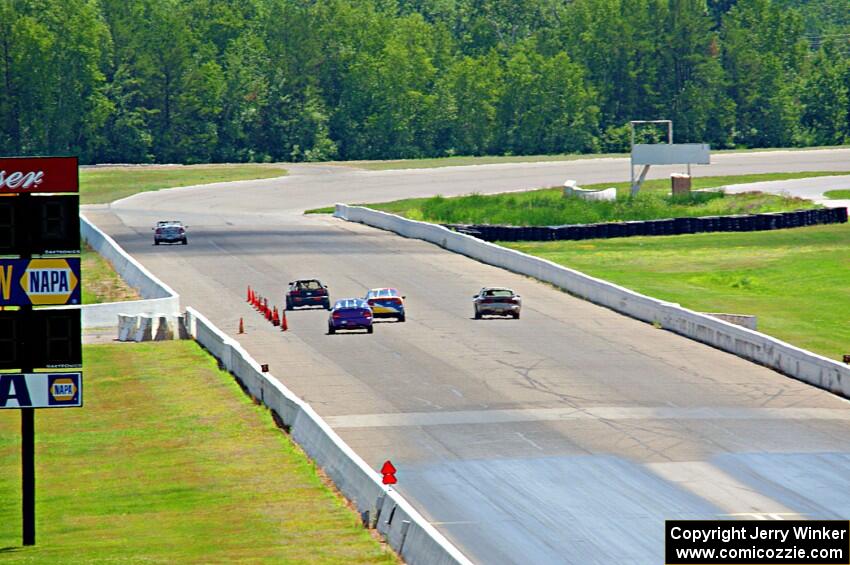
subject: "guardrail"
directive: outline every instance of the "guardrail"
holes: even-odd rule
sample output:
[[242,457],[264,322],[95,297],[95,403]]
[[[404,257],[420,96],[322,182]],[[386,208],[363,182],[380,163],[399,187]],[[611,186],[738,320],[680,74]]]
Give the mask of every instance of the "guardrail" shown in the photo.
[[269,373],[263,373],[260,366],[238,342],[225,334],[196,310],[187,307],[185,318],[187,332],[211,354],[233,375],[250,395],[274,412],[288,429],[291,436],[331,479],[343,494],[354,503],[366,523],[376,528],[408,564],[472,564],[469,560],[412,507],[399,493],[384,486],[378,473],[370,468],[333,430],[313,409]]
[[799,348],[767,335],[732,324],[682,307],[678,304],[658,300],[543,259],[489,243],[465,234],[454,232],[442,226],[408,219],[362,207],[336,204],[334,216],[394,232],[402,236],[425,240],[477,260],[551,283],[575,295],[642,321],[660,324],[663,328],[734,354],[810,384],[850,399],[850,368],[838,362]]
[[118,314],[137,315],[166,315],[173,318],[180,315],[180,297],[174,290],[160,280],[128,254],[108,235],[103,232],[87,219],[84,215],[80,213],[80,225],[81,237],[97,252],[110,263],[122,279],[139,292],[143,300],[86,305],[82,306],[82,326],[86,328],[118,326]]
[[844,223],[848,221],[847,208],[825,208],[788,212],[741,215],[690,217],[653,220],[555,226],[518,226],[483,224],[443,224],[447,228],[488,241],[544,241],[598,239],[640,236],[678,235],[711,232],[740,232],[773,230],[824,224]]

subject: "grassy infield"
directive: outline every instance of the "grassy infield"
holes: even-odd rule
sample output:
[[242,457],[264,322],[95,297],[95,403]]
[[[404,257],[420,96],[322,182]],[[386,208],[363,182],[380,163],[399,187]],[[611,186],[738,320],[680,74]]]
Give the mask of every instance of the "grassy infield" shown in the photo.
[[831,199],[850,199],[850,190],[846,189],[837,190],[827,191],[824,195]]
[[138,193],[168,187],[190,186],[208,183],[279,177],[286,175],[286,171],[277,165],[269,165],[247,164],[248,165],[208,165],[147,167],[143,166],[90,169],[82,169],[80,173],[81,191],[81,204],[106,203]]
[[539,242],[503,243],[508,246],[619,284],[650,296],[675,302],[697,311],[754,314],[758,316],[759,330],[836,360],[850,351],[850,234],[850,223],[765,232],[701,234],[663,237],[644,237],[568,242]]
[[564,198],[560,188],[496,195],[473,195],[448,198],[442,196],[369,205],[372,207],[418,220],[440,223],[523,225],[539,226],[658,219],[666,218],[775,212],[814,207],[812,201],[767,194],[743,194],[725,195],[719,192],[705,192],[673,197],[648,190],[633,198],[625,198],[614,201],[587,201],[576,198]]
[[[360,526],[357,517],[321,478],[308,458],[275,425],[267,411],[250,403],[229,375],[217,369],[216,362],[192,342],[84,346],[85,408],[37,412],[37,547],[20,548],[20,475],[19,414],[15,410],[0,411],[0,560],[32,562],[144,561],[165,563],[249,561],[351,563],[395,563],[398,559]],[[89,250],[83,252],[84,303],[135,298],[133,294],[98,255]],[[82,172],[83,201],[110,200],[128,195],[126,177],[111,171]],[[217,171],[185,170],[180,178],[132,169],[133,192],[175,184],[189,185],[223,179]],[[280,170],[245,171],[238,178],[282,175]],[[93,179],[99,184],[97,190],[90,194]]]

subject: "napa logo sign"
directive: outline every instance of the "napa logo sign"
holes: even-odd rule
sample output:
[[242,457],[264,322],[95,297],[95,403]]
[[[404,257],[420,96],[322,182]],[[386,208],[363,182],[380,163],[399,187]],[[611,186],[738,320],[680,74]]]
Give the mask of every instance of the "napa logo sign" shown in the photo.
[[77,407],[82,406],[82,372],[73,373],[36,373],[16,374],[0,373],[0,409],[43,408]]
[[0,259],[0,306],[52,305],[71,305],[80,304],[81,298],[80,283],[80,258],[56,259]]

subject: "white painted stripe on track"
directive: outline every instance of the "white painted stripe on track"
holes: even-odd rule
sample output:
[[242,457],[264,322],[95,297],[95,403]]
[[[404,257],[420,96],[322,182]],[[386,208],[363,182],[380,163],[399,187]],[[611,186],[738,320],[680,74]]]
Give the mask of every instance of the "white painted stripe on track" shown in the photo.
[[669,462],[649,463],[645,466],[663,479],[677,485],[727,512],[729,516],[759,516],[755,519],[776,519],[780,516],[803,518],[802,516],[778,502],[761,493],[710,463],[702,461],[688,461],[684,462]]
[[333,428],[366,428],[488,424],[530,421],[599,420],[812,420],[850,420],[850,409],[802,408],[798,407],[782,408],[708,407],[693,408],[662,406],[653,407],[605,406],[579,409],[568,408],[515,409],[497,410],[410,412],[402,413],[358,414],[325,417],[327,421]]

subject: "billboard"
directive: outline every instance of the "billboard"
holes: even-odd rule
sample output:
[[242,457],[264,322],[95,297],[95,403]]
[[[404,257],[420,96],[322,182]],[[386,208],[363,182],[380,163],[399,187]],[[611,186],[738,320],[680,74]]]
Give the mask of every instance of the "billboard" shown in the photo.
[[78,161],[76,157],[28,157],[26,158],[0,158],[0,193],[44,193],[67,192],[75,193],[79,191]]
[[689,144],[633,144],[631,156],[633,165],[665,165],[688,164],[710,164],[710,146],[706,144],[693,143]]

